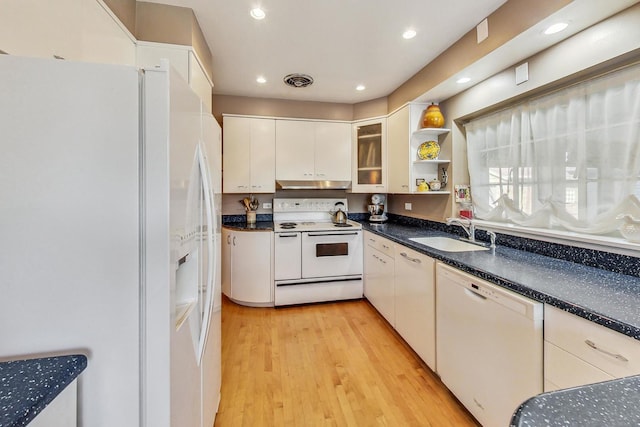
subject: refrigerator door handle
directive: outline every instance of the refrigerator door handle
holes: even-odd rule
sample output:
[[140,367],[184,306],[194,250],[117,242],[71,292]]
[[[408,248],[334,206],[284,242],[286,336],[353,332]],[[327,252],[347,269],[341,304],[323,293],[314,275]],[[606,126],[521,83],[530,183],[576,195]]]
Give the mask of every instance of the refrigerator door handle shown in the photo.
[[202,316],[202,321],[198,346],[198,364],[201,363],[205,348],[208,334],[213,303],[213,292],[215,272],[217,267],[215,264],[215,254],[214,235],[216,228],[213,201],[213,196],[209,171],[203,151],[203,144],[201,140],[198,145],[198,161],[202,179],[206,216],[208,225],[206,234],[207,240],[207,246],[208,264],[204,305]]

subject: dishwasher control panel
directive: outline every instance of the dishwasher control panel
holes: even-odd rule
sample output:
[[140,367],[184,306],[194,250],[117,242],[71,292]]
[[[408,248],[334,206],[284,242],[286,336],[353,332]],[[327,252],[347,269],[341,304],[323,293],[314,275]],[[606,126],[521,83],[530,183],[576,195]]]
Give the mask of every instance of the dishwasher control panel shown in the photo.
[[542,303],[538,303],[530,299],[502,287],[490,283],[469,274],[444,266],[439,271],[440,276],[447,277],[461,286],[465,287],[468,293],[476,297],[493,301],[521,315],[534,319],[543,319],[543,314]]

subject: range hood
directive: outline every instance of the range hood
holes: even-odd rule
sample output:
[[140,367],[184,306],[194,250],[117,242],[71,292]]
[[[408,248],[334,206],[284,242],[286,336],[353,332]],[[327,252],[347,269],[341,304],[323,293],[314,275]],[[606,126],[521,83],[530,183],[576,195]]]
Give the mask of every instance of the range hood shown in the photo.
[[306,189],[340,189],[342,190],[351,188],[351,181],[334,181],[312,180],[277,180],[276,183],[278,189],[295,189],[299,190]]

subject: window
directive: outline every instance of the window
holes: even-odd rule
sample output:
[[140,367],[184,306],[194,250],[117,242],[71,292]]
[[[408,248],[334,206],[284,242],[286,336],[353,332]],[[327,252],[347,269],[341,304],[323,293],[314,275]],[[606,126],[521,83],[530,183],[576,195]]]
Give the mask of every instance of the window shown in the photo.
[[628,212],[640,220],[640,65],[635,65],[474,120],[466,125],[471,192],[476,218],[539,228],[568,230],[588,234],[618,235],[617,230],[621,223],[617,216]]

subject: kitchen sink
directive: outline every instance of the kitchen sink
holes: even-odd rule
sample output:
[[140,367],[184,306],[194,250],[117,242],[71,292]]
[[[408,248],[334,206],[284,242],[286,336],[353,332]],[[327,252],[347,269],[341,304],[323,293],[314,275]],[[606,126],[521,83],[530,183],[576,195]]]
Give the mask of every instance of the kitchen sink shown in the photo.
[[447,252],[485,251],[490,249],[480,245],[446,237],[437,237],[429,237],[409,238],[411,241],[431,247],[435,249]]

